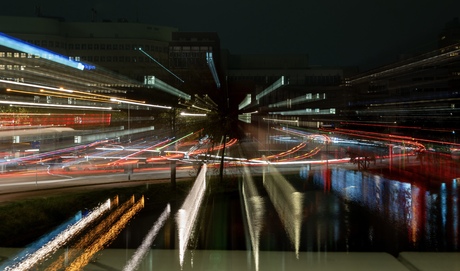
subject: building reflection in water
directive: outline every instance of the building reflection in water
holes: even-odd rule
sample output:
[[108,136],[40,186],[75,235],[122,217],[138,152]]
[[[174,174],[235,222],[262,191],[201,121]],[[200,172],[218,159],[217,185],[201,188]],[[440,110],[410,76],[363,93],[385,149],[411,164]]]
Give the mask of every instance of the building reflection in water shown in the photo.
[[[406,233],[408,240],[413,249],[428,251],[457,250],[459,246],[458,232],[459,228],[458,199],[459,195],[457,178],[447,182],[413,181],[409,182],[387,179],[381,176],[369,174],[359,171],[352,171],[340,168],[334,168],[312,172],[312,179],[314,183],[344,200],[344,204],[350,203],[357,204],[372,214],[380,217],[385,223],[389,223],[395,231],[401,231]],[[370,228],[369,233],[369,240],[375,239],[374,232]]]

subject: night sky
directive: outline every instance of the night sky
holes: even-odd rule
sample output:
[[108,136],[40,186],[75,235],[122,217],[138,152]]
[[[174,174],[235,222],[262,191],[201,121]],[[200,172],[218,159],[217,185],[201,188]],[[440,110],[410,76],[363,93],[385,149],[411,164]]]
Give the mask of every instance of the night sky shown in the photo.
[[446,23],[460,16],[460,1],[456,0],[318,0],[234,0],[230,1],[212,0],[165,0],[161,1],[145,0],[80,0],[76,1],[62,0],[15,0],[2,5],[0,15],[32,16],[36,14],[36,6],[40,6],[41,15],[62,17],[69,21],[89,21],[92,17],[92,9],[97,11],[97,19],[116,21],[121,18],[136,22],[175,27],[182,31],[204,31],[217,32],[221,40],[221,46],[236,54],[273,53],[305,53],[309,55],[311,65],[337,66],[359,65],[363,70],[396,60],[400,54],[410,54],[414,52],[427,51],[436,48],[438,35]]

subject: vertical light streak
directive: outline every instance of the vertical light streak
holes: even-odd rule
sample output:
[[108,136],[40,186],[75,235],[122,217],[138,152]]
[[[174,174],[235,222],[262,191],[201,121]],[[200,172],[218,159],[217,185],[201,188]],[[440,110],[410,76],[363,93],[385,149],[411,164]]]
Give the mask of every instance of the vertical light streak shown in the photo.
[[142,197],[111,227],[99,238],[93,242],[93,244],[85,249],[86,250],[65,269],[69,271],[72,270],[82,270],[84,266],[88,264],[94,254],[101,250],[113,240],[117,237],[120,232],[124,229],[126,225],[132,218],[136,214],[144,207],[144,197]]
[[440,195],[441,199],[441,219],[443,228],[445,229],[447,218],[447,190],[446,185],[447,184],[443,183],[441,185]]
[[206,52],[206,57],[207,63],[211,71],[213,77],[215,81],[217,88],[220,89],[221,85],[217,72],[213,58],[212,53],[213,52]]
[[453,231],[454,247],[457,251],[458,248],[459,242],[458,234],[459,230],[459,221],[458,200],[458,193],[457,191],[458,187],[457,180],[459,179],[454,179],[452,183],[452,213],[453,227]]
[[255,270],[258,271],[259,269],[259,252],[260,234],[262,230],[265,210],[263,198],[259,195],[253,181],[251,174],[246,166],[244,166],[243,181],[242,191],[243,195],[244,206],[245,208],[252,248],[255,265]]
[[297,257],[299,256],[300,238],[302,219],[302,208],[304,196],[303,193],[297,192],[279,171],[273,166],[267,163],[269,173],[264,170],[263,175],[263,184],[287,232],[289,237],[295,248],[295,252]]
[[127,271],[137,270],[140,263],[147,253],[151,246],[151,245],[159,231],[163,226],[170,215],[171,209],[169,203],[147,235],[143,241],[141,245],[136,251],[130,260],[122,270]]
[[46,244],[34,253],[29,255],[26,259],[12,266],[5,268],[5,270],[17,270],[19,271],[31,269],[34,265],[41,261],[45,259],[65,244],[90,224],[110,209],[110,198],[107,201],[96,208],[90,213],[82,219],[70,227],[63,231],[51,241]]
[[[79,253],[86,247],[93,242],[111,226],[128,208],[135,204],[135,200],[134,195],[131,198],[122,204],[119,208],[115,210],[106,218],[84,236],[77,242],[67,251],[65,255],[61,255],[58,259],[49,265],[46,269],[47,271],[56,270],[60,270],[64,267],[64,263],[72,260]],[[118,202],[118,196],[117,199]]]
[[183,204],[176,215],[176,221],[178,229],[179,249],[179,253],[180,265],[183,266],[184,257],[190,237],[192,233],[193,229],[206,189],[206,179],[207,165],[203,164],[200,172],[196,179],[194,184]]

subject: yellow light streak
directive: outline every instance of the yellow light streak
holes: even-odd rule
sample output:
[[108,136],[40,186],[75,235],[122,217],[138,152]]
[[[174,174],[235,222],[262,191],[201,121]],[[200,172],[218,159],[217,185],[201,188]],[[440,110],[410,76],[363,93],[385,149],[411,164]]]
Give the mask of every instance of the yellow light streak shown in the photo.
[[87,265],[95,254],[106,246],[117,237],[120,232],[125,228],[128,223],[144,206],[144,197],[142,196],[128,211],[119,218],[115,224],[111,227],[91,245],[85,249],[83,254],[80,255],[77,259],[72,262],[70,266],[65,269],[68,271],[79,270],[83,270],[83,267]]
[[[113,103],[117,104],[116,103],[109,100],[96,99],[90,98],[86,98],[81,96],[68,94],[63,94],[55,92],[43,90],[41,88],[40,92],[36,92],[20,90],[11,89],[7,89],[8,92],[12,92],[26,94],[44,96],[51,96],[61,98],[72,98],[80,100],[93,101],[100,102]],[[52,95],[47,93],[56,93]]]
[[[134,195],[130,199],[125,202],[118,208],[112,212],[111,212],[109,216],[103,220],[95,227],[85,235],[79,239],[76,243],[55,261],[48,266],[45,270],[47,271],[60,270],[64,267],[65,262],[77,257],[75,256],[83,250],[83,249],[89,245],[107,230],[110,226],[114,224],[116,220],[132,206],[134,205],[135,201]],[[118,195],[114,201],[118,204]]]
[[70,227],[66,229],[57,236],[34,253],[30,255],[22,261],[9,267],[5,268],[5,270],[16,270],[20,271],[25,270],[30,270],[36,265],[41,262],[54,253],[60,248],[70,241],[72,238],[81,232],[89,225],[99,218],[109,210],[111,205],[110,198],[107,201],[96,208],[86,216]]
[[109,103],[115,103],[109,100],[111,99],[109,99],[101,98],[89,95],[85,96],[69,93],[65,93],[52,91],[48,90],[40,89],[40,93],[48,94],[46,95],[49,96],[53,96],[66,98],[70,98],[83,100],[87,100],[100,102]]

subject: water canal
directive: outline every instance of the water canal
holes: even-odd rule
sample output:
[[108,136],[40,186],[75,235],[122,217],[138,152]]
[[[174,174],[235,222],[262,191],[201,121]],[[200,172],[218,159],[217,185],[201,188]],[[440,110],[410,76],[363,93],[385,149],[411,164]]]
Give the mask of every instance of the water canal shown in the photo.
[[[323,165],[315,167],[299,167],[294,173],[282,174],[274,168],[268,169],[261,176],[252,176],[244,173],[220,183],[209,185],[204,195],[193,232],[187,245],[188,251],[209,250],[267,251],[318,252],[386,252],[396,257],[401,251],[459,251],[459,185],[456,179],[434,183],[421,180],[392,179],[381,175],[338,167],[327,167]],[[142,247],[151,232],[155,230],[155,237],[150,239],[147,248],[156,249],[177,250],[179,241],[176,215],[194,182],[178,185],[176,193],[169,190],[159,190],[153,185],[136,189],[143,193],[142,205],[100,249],[119,249],[129,251]],[[120,201],[129,201],[130,189],[125,189]],[[99,227],[95,222],[90,228],[79,234],[87,234]],[[141,197],[137,194],[130,205],[134,208]],[[77,245],[76,240],[66,243],[67,248]],[[126,252],[126,262],[132,257]],[[118,217],[113,223],[124,219]],[[105,200],[101,195],[100,202]]]

